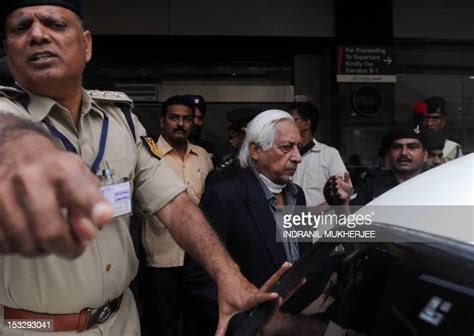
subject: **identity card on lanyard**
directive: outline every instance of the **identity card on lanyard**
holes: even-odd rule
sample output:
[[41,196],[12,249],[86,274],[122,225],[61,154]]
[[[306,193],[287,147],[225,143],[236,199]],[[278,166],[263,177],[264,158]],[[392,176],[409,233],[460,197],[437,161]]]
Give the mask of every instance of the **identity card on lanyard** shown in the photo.
[[101,186],[100,190],[102,194],[108,201],[112,206],[114,210],[113,216],[114,217],[131,213],[132,208],[131,205],[131,194],[130,181],[121,183]]
[[[113,206],[114,212],[113,217],[131,213],[131,186],[129,181],[114,184],[112,179],[113,171],[110,169],[99,170],[99,166],[104,156],[106,146],[109,123],[109,119],[106,114],[103,121],[101,135],[100,134],[99,150],[97,156],[91,166],[92,172],[100,177],[102,184],[100,190],[102,194],[109,202]],[[64,134],[62,134],[48,119],[43,121],[53,136],[63,143],[65,149],[69,152],[78,153],[77,149],[75,147]]]

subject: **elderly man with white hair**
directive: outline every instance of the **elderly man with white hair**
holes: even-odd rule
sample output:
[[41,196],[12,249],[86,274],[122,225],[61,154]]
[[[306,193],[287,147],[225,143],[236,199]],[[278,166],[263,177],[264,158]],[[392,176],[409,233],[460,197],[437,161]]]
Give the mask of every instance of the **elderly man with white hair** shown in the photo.
[[[305,247],[304,244],[286,241],[277,241],[277,219],[281,214],[281,206],[286,206],[288,212],[297,205],[305,205],[304,193],[300,187],[292,183],[292,178],[298,165],[302,159],[298,149],[301,140],[299,131],[292,116],[285,111],[277,110],[268,110],[259,114],[250,122],[240,153],[240,162],[243,169],[237,176],[230,180],[216,185],[205,191],[199,205],[240,268],[241,272],[256,286],[260,286],[285,262],[296,262]],[[184,323],[186,335],[210,335],[217,322],[217,289],[212,280],[196,262],[187,256],[185,262],[184,271],[185,287],[187,292]],[[281,310],[287,313],[297,314],[321,292],[329,277],[329,274],[309,280],[296,294],[282,306]],[[231,329],[239,325],[245,316],[242,314],[234,319],[230,326]],[[322,323],[317,327],[324,328]]]

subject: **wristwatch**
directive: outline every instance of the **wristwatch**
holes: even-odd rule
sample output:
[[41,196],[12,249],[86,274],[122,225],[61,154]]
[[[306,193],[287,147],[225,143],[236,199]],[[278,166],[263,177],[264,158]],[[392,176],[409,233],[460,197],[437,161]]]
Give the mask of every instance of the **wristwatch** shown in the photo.
[[351,187],[350,192],[350,196],[349,198],[351,201],[355,199],[355,197],[356,199],[358,195],[354,187]]

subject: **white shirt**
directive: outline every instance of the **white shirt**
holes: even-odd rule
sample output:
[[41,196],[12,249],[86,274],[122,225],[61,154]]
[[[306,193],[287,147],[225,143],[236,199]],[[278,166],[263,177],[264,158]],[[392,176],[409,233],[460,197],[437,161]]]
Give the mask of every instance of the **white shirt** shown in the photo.
[[293,179],[293,182],[299,185],[303,190],[305,194],[306,200],[308,206],[315,206],[326,202],[323,193],[324,185],[329,178],[334,175],[343,175],[347,170],[337,149],[318,142],[313,138],[314,145],[313,148],[304,154],[302,162],[298,166]]
[[447,162],[463,156],[463,153],[460,145],[457,143],[446,138],[445,143],[443,150],[443,156],[444,162]]

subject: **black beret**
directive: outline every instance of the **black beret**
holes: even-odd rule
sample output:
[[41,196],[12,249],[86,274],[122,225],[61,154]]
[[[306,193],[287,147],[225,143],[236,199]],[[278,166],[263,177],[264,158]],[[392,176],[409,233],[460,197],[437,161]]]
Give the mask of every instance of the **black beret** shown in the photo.
[[227,114],[227,119],[228,121],[233,123],[248,122],[261,112],[259,109],[247,108],[240,108],[242,109],[237,109],[229,111]]
[[188,94],[183,96],[184,97],[187,99],[196,107],[201,111],[204,116],[206,114],[207,108],[206,103],[202,95],[196,95]]
[[6,17],[12,12],[17,9],[25,7],[34,6],[40,6],[45,5],[58,6],[66,8],[72,11],[82,18],[82,0],[0,0],[1,6],[0,12],[1,26],[1,31],[3,31]]
[[435,113],[446,114],[446,106],[445,108],[446,103],[444,99],[440,97],[436,96],[433,96],[424,100],[427,106],[427,113]]
[[229,129],[240,130],[242,130],[242,128],[246,127],[249,122],[257,115],[261,112],[261,110],[252,108],[240,108],[242,109],[237,109],[229,111],[226,116],[227,120],[231,123],[231,126],[229,126]]
[[386,139],[388,144],[392,144],[396,140],[406,138],[417,139],[421,142],[424,147],[426,147],[426,143],[425,132],[423,131],[421,126],[415,123],[409,123],[400,123],[395,125],[390,131]]
[[435,150],[442,150],[444,147],[446,139],[446,135],[442,131],[440,132],[426,132],[424,136],[426,141],[426,147],[428,151]]

